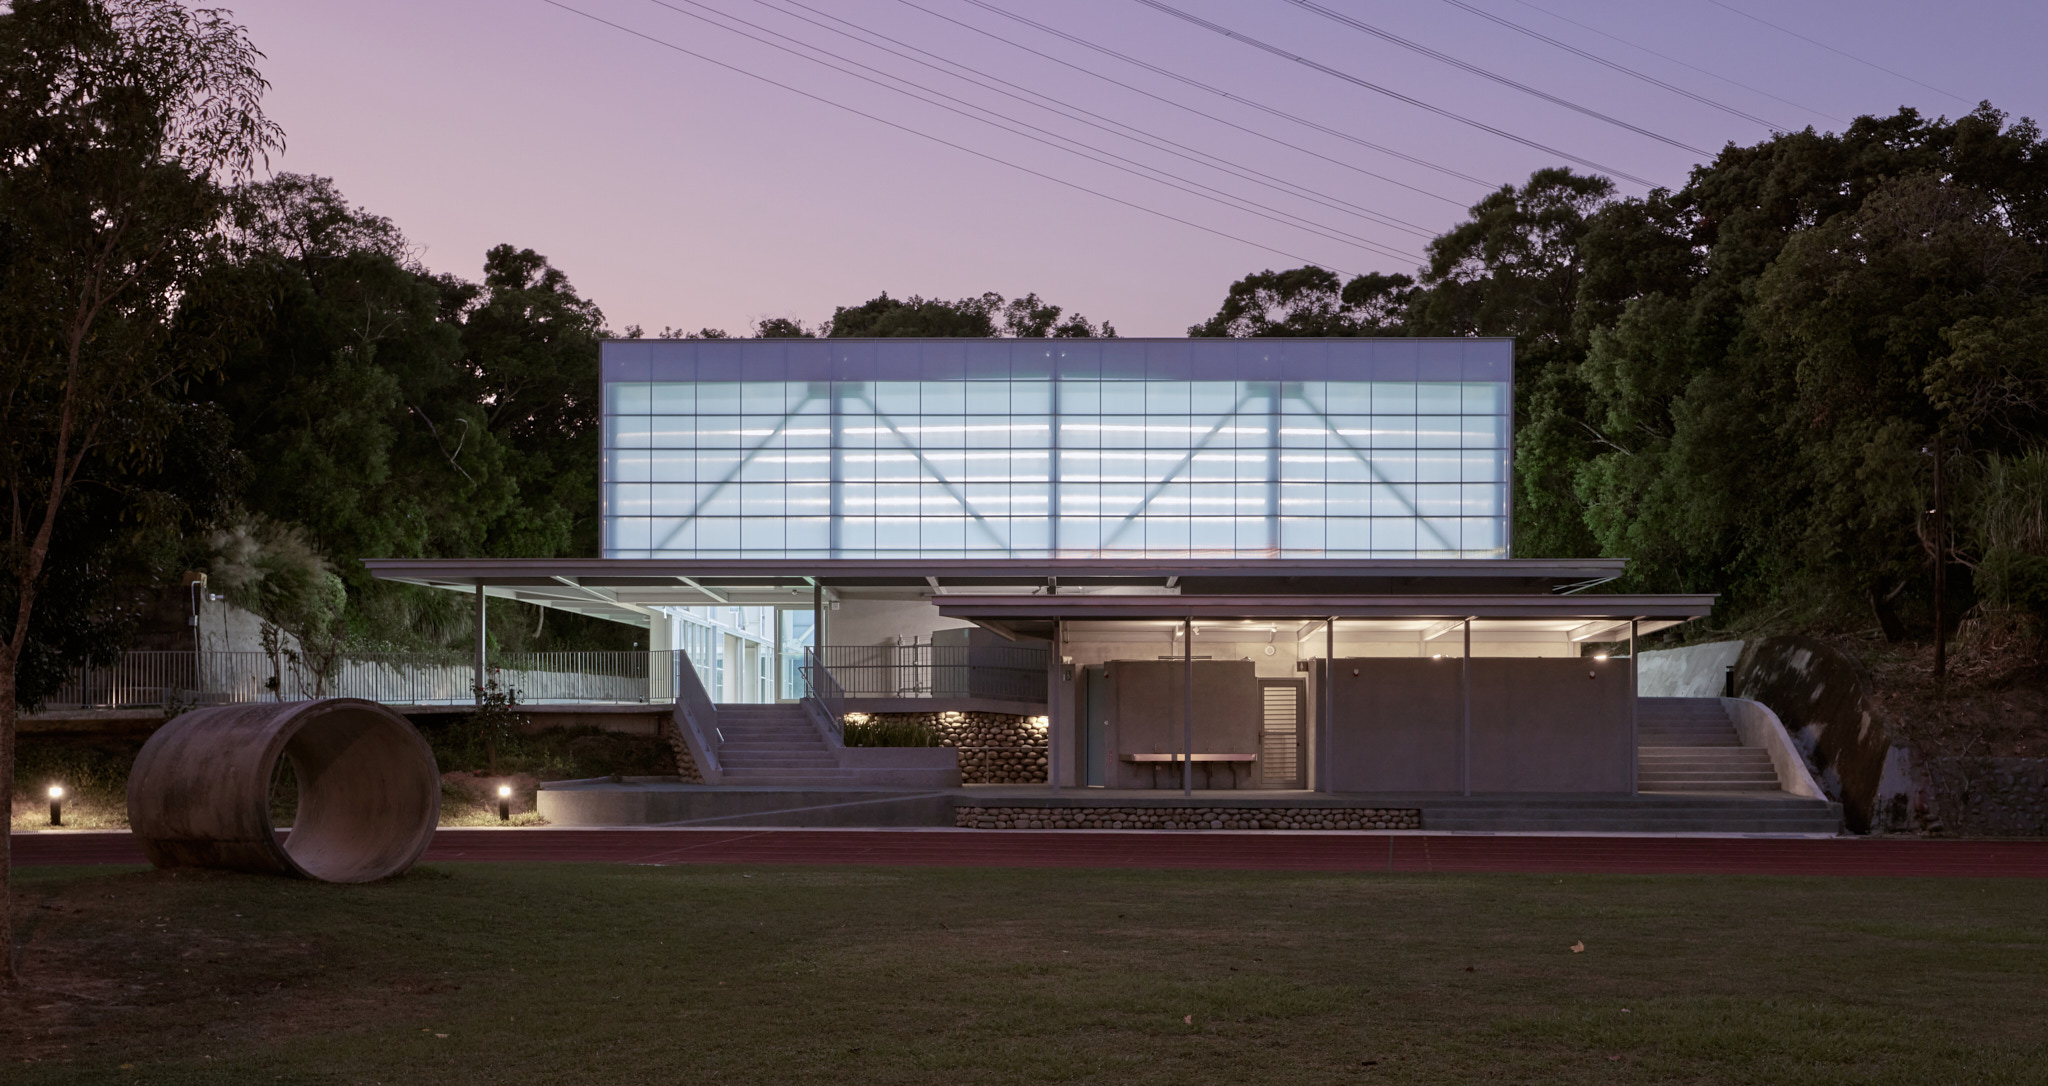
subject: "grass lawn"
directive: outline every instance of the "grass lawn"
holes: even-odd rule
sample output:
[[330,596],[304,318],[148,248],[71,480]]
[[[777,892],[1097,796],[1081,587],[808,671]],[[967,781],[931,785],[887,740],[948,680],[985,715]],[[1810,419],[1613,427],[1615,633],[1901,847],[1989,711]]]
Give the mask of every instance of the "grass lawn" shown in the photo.
[[0,997],[0,1081],[124,1083],[1340,1083],[1477,1081],[1739,1083],[2041,1082],[2048,1073],[2048,895],[2039,881],[1680,877],[1360,876],[1204,872],[442,864],[381,884],[348,888],[255,877],[110,869],[26,869],[17,885],[27,993]]

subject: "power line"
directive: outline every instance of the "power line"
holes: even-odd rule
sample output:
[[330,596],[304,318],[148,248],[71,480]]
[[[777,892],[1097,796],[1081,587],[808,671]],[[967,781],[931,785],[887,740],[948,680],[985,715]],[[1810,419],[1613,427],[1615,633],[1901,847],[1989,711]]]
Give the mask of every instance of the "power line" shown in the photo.
[[1112,195],[942,138],[767,77],[606,19],[557,0],[541,0],[552,6],[661,47],[885,126],[1101,199],[1222,238],[1348,276],[1356,273],[1220,230]]
[[1526,0],[1512,0],[1518,4],[1652,56],[1681,66],[1732,86],[1747,90],[1786,105],[1837,123],[1844,123],[1844,119],[1717,73],[1620,37]]
[[758,5],[950,76],[958,78],[1062,117],[1258,184],[1430,240],[1436,235],[1427,228],[1279,178],[1150,132],[996,76],[983,74],[942,56],[794,0],[781,2],[931,59],[938,64],[868,41],[851,33],[779,7],[771,0],[750,0]]
[[1207,30],[1362,88],[1550,155],[1648,187],[1656,187],[1654,182],[1544,144],[1421,100],[1287,51],[1281,48],[1154,0],[1134,0],[1140,4]]
[[1702,156],[1711,157],[1711,152],[1542,90],[1429,47],[1310,0],[1282,0],[1297,7],[1402,48],[1566,109],[1656,141]]
[[1967,105],[1973,104],[1966,98],[1832,46],[1734,7],[1720,0],[1707,0],[1716,6],[1792,37],[1874,69],[1944,95]]
[[1657,78],[1639,70],[1579,48],[1476,6],[1464,0],[1443,0],[1448,4],[1526,36],[1546,43],[1558,49],[1736,117],[1754,123],[1774,132],[1785,131],[1786,127]]
[[[1237,210],[1383,255],[1420,262],[1421,256],[1392,248],[1360,236],[1166,171],[1017,119],[769,29],[694,0],[682,0],[691,6],[799,46],[958,105],[932,100],[768,40],[722,24],[663,0],[648,0],[655,5],[819,65],[1009,133]],[[990,116],[1031,131],[1021,131],[988,119]],[[1083,155],[1075,146],[1096,153]],[[985,118],[967,110],[988,114]]]
[[[1348,142],[1488,189],[1495,183],[1350,134],[1199,81],[1012,12],[982,0],[962,0],[971,5],[1052,36],[1234,102]],[[1155,94],[927,8],[910,0],[897,1],[924,13],[1082,73],[1264,139],[1463,208],[1466,204],[1395,180],[1234,123]]]

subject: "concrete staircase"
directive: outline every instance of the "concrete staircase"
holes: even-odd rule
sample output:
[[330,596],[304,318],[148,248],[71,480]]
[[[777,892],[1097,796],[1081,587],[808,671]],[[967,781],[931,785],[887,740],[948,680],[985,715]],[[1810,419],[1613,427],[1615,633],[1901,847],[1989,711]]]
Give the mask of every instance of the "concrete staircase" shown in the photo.
[[799,704],[727,704],[717,706],[718,755],[724,784],[785,786],[852,785],[859,783],[857,770],[843,768]]
[[1780,792],[1781,786],[1767,750],[1743,746],[1722,703],[1716,698],[1645,698],[1638,700],[1639,791],[1666,793]]

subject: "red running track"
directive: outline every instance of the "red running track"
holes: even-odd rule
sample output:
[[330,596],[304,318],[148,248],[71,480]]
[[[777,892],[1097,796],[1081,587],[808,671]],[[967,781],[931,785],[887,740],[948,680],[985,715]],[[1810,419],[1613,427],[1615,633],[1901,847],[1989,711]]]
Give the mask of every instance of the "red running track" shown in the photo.
[[[1165,868],[1406,873],[1559,873],[2048,877],[2048,841],[1987,841],[1907,839],[1208,832],[725,829],[458,829],[439,830],[424,859],[429,862],[589,862],[643,864],[839,864],[1091,868]],[[14,862],[21,864],[128,864],[145,862],[133,837],[119,832],[19,833],[13,837]]]

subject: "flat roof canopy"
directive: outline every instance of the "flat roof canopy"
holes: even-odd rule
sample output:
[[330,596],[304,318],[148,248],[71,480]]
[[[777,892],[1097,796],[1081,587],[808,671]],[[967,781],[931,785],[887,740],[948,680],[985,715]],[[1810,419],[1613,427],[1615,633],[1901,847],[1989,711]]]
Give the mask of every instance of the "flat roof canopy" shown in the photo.
[[1344,595],[1291,600],[1264,596],[1171,597],[1153,596],[1076,596],[1063,593],[1057,595],[1011,596],[947,596],[933,600],[943,616],[971,621],[1007,636],[1050,637],[1054,622],[1167,624],[1190,619],[1223,632],[1231,625],[1249,625],[1263,619],[1276,624],[1316,624],[1329,619],[1363,621],[1372,631],[1431,639],[1447,634],[1465,619],[1570,635],[1574,640],[1612,640],[1634,620],[1644,633],[1710,614],[1716,597],[1709,595]]
[[[659,606],[786,606],[807,604],[818,589],[829,599],[926,599],[943,603],[962,597],[1078,599],[1153,597],[1164,600],[1214,599],[1238,608],[1244,599],[1358,597],[1412,599],[1466,595],[1539,600],[1576,592],[1612,580],[1625,572],[1626,560],[1410,559],[1344,560],[1242,559],[895,560],[473,559],[370,559],[364,564],[377,579],[463,592],[482,586],[488,595],[639,624]],[[1325,615],[1323,604],[1281,605],[1288,614]]]

